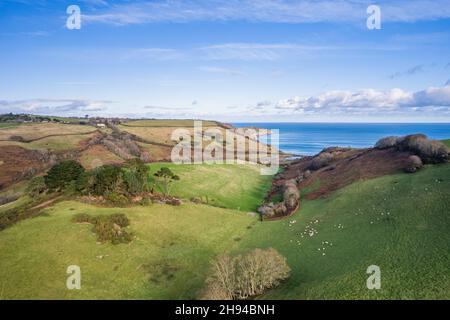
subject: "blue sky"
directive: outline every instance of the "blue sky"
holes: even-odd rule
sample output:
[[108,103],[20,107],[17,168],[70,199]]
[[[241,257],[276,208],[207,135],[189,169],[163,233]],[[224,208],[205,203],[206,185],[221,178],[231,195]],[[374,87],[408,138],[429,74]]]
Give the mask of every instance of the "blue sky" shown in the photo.
[[[114,115],[134,117],[177,118],[204,118],[228,121],[281,121],[450,122],[450,1],[404,0],[378,1],[351,0],[326,1],[284,0],[120,1],[94,0],[74,1],[18,0],[0,0],[0,112],[20,112],[62,115]],[[369,30],[366,25],[367,6],[377,4],[381,10],[381,30]],[[80,31],[66,28],[67,10],[69,5],[79,5],[82,14]]]

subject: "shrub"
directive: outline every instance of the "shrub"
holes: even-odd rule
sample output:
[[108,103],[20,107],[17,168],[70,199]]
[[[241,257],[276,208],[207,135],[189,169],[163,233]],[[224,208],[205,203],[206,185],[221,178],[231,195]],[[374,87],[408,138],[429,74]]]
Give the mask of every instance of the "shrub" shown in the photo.
[[441,142],[436,140],[432,140],[428,139],[425,135],[419,134],[412,135],[406,136],[400,144],[399,148],[404,151],[409,151],[417,155],[424,161],[430,163],[436,163],[445,162],[448,158],[449,149]]
[[46,185],[44,177],[34,177],[28,184],[26,189],[26,193],[31,197],[35,197],[40,195],[46,192],[47,190],[47,185]]
[[64,189],[81,176],[85,172],[84,168],[77,162],[72,160],[68,160],[59,163],[55,165],[50,169],[45,177],[44,177],[47,188],[51,191],[60,191]]
[[138,203],[142,206],[148,206],[152,204],[152,200],[148,197],[143,197],[141,201]]
[[385,149],[397,146],[397,145],[401,140],[403,138],[396,136],[391,136],[380,139],[375,145],[375,148],[380,149]]
[[72,219],[72,222],[75,223],[95,223],[95,218],[94,218],[89,215],[85,213],[78,213],[80,214],[76,214]]
[[264,205],[263,205],[259,207],[257,211],[263,216],[271,217],[275,215],[274,204],[272,203]]
[[117,213],[118,214],[113,214],[109,216],[112,222],[120,226],[121,227],[126,227],[130,225],[129,220],[125,214]]
[[207,278],[205,290],[201,294],[201,299],[219,299],[232,300],[245,299],[257,296],[263,293],[268,289],[275,287],[283,280],[287,279],[290,273],[290,269],[285,258],[273,248],[264,250],[260,249],[256,249],[246,254],[232,258],[227,255],[219,257],[213,264],[211,270],[211,275]]
[[288,209],[294,209],[297,207],[299,199],[300,199],[300,193],[295,182],[295,180],[289,180],[284,186],[283,200],[285,205]]
[[413,155],[408,158],[406,168],[405,166],[405,171],[408,173],[414,173],[423,166],[422,160],[418,156],[414,155]]
[[97,235],[98,241],[102,242],[111,241],[112,244],[127,243],[132,241],[132,235],[129,233],[120,225],[116,222],[122,222],[126,219],[127,224],[129,220],[125,217],[121,218],[110,216],[98,216],[95,220],[93,230]]
[[81,213],[76,215],[72,218],[72,222],[77,223],[89,223],[94,225],[92,231],[97,234],[98,241],[102,242],[111,241],[113,244],[126,243],[130,242],[132,239],[132,234],[128,233],[125,229],[129,225],[129,221],[125,214],[116,214],[100,216],[93,217],[85,213]]
[[280,202],[282,203],[277,203],[277,204],[273,206],[274,214],[277,216],[282,216],[286,214],[288,210],[284,202]]
[[111,192],[106,194],[105,199],[112,204],[116,206],[125,206],[129,204],[129,198],[124,195],[117,192]]
[[438,163],[447,161],[449,154],[449,150],[442,142],[435,140],[428,139],[427,135],[421,134],[414,134],[412,135],[408,135],[404,137],[388,137],[381,139],[376,143],[375,147],[379,149],[384,149],[392,147],[397,147],[398,150],[403,151],[410,152],[415,154],[419,156],[424,162],[431,163]]
[[327,166],[333,161],[334,157],[332,153],[324,152],[313,158],[309,166],[309,169],[313,170],[317,170]]

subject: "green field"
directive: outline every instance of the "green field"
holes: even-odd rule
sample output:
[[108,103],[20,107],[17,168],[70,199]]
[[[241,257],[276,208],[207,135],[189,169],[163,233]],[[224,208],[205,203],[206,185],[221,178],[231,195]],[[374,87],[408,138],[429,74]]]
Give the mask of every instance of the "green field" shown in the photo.
[[152,175],[162,167],[167,167],[180,177],[180,181],[173,182],[171,193],[176,196],[186,199],[190,199],[193,197],[200,197],[204,202],[208,201],[209,204],[244,211],[255,211],[270,188],[271,184],[271,176],[263,176],[259,174],[260,166],[228,165],[184,165],[180,166],[169,163],[159,163],[150,165]]
[[19,146],[26,149],[35,150],[48,150],[63,151],[72,150],[78,148],[83,141],[86,141],[93,137],[93,134],[86,133],[88,134],[72,135],[68,135],[54,136],[45,138],[31,142],[27,143],[12,141],[4,141],[0,142],[0,146],[14,145]]
[[22,124],[18,123],[3,122],[1,123],[0,124],[0,131],[1,129],[5,129],[14,128],[19,126]]
[[[144,127],[194,127],[194,120],[172,120],[156,119],[151,120],[139,120],[131,121],[121,124],[125,126]],[[197,120],[202,122],[202,126],[217,126],[217,122],[213,121],[209,121]]]
[[[218,254],[230,249],[238,243],[232,239],[242,236],[254,219],[239,212],[206,206],[188,204],[180,207],[156,205],[126,209],[103,209],[75,202],[63,202],[45,211],[47,215],[24,221],[0,233],[0,298],[7,299],[19,298],[58,299],[74,298],[79,299],[109,299],[124,298],[157,299],[171,298],[176,299],[191,299],[202,286],[209,261]],[[117,213],[125,213],[131,221],[130,229],[138,238],[131,243],[114,246],[110,244],[97,244],[95,235],[90,231],[91,226],[74,224],[70,219],[77,213],[88,213],[94,215]],[[66,289],[65,282],[67,278],[66,269],[70,265],[79,265],[82,273],[82,290],[71,291]]]
[[[400,173],[353,184],[336,192],[326,199],[302,202],[302,209],[289,219],[262,223],[245,212],[232,209],[255,210],[268,183],[255,168],[232,166],[181,166],[172,168],[182,179],[173,186],[173,194],[186,198],[206,195],[232,210],[205,205],[197,205],[187,202],[179,207],[156,204],[129,208],[101,208],[72,201],[63,202],[45,210],[43,216],[23,221],[0,233],[0,299],[23,298],[95,299],[99,298],[176,299],[194,299],[204,283],[209,262],[220,253],[240,253],[255,248],[273,247],[285,255],[292,270],[291,278],[261,298],[282,299],[392,299],[433,298],[450,299],[450,215],[450,164],[425,167],[416,174]],[[132,243],[118,245],[98,244],[90,226],[74,224],[70,219],[77,213],[100,214],[125,213],[130,219],[130,230],[138,237]],[[67,265],[81,266],[82,276],[82,290],[69,291],[65,287]],[[371,291],[366,288],[366,270],[371,264],[381,267],[382,290]],[[165,164],[152,164],[152,173]]]

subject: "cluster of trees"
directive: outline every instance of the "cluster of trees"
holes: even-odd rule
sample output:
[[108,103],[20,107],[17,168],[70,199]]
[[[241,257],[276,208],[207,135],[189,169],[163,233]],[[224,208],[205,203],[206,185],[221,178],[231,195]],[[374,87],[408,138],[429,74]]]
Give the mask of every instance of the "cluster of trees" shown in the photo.
[[297,209],[300,203],[300,192],[297,185],[297,180],[292,179],[283,183],[283,195],[282,193],[283,200],[280,202],[275,204],[273,203],[268,203],[264,204],[257,209],[260,214],[262,219],[265,217],[284,216],[289,214],[293,212],[293,210]]
[[[70,192],[89,195],[102,196],[114,203],[120,204],[128,202],[129,196],[138,195],[150,191],[153,182],[150,178],[150,169],[141,159],[134,158],[125,162],[124,166],[110,165],[105,165],[97,168],[91,171],[86,171],[82,165],[73,160],[63,161],[53,166],[44,177],[36,177],[29,183],[27,191],[30,196],[37,196],[46,192]],[[170,169],[162,167],[154,176],[156,181],[165,195],[169,195],[171,183],[180,179]]]
[[[67,123],[68,121],[63,118],[44,116],[37,115],[23,114],[17,114],[10,113],[6,114],[0,114],[0,122],[48,122],[63,123]],[[85,124],[85,122],[84,122],[80,124]]]
[[206,282],[206,287],[201,294],[201,298],[207,300],[241,300],[260,295],[268,289],[275,287],[282,281],[288,278],[290,273],[290,269],[285,258],[273,248],[265,249],[256,249],[246,254],[233,257],[226,255],[220,256],[213,264],[210,273],[211,273]]

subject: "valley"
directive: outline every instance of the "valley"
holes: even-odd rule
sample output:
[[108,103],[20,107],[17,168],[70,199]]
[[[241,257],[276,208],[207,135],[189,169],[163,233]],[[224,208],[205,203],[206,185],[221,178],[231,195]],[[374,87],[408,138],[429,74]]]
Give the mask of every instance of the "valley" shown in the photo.
[[[166,167],[180,178],[171,184],[170,195],[181,200],[179,205],[169,205],[156,200],[132,202],[118,206],[98,198],[67,193],[45,194],[34,197],[27,195],[27,185],[32,177],[43,175],[50,167],[48,159],[56,163],[65,159],[75,159],[90,171],[105,165],[122,165],[127,163],[126,154],[89,141],[112,133],[113,129],[61,124],[37,124],[5,125],[0,131],[3,138],[1,162],[3,185],[0,195],[11,200],[0,206],[0,218],[16,217],[0,231],[0,299],[198,299],[204,287],[212,261],[222,254],[241,255],[256,249],[275,249],[284,256],[291,271],[289,278],[256,299],[449,299],[450,275],[449,229],[450,225],[450,167],[448,163],[426,164],[414,174],[403,173],[404,164],[410,154],[387,149],[336,149],[323,151],[336,154],[332,161],[304,176],[314,158],[309,157],[284,163],[280,172],[274,177],[260,175],[260,165],[177,165],[163,161],[170,125],[187,124],[183,122],[163,122],[139,121],[131,133],[155,144],[140,142],[139,152],[148,152],[149,184],[155,186],[152,192],[161,193],[153,174]],[[131,242],[116,244],[98,241],[89,224],[72,222],[80,215],[103,217],[118,214],[126,216],[130,222],[126,229],[133,237]],[[287,217],[262,221],[258,210],[263,203],[281,201],[284,182],[302,176],[298,183],[300,196],[298,209]],[[68,265],[80,265],[82,277],[81,290],[68,290],[65,285]],[[381,270],[382,284],[380,290],[368,290],[366,286],[366,268],[376,264]],[[29,142],[11,140],[12,136],[21,136]],[[158,157],[145,148],[151,145]],[[26,175],[18,175],[30,168],[35,168]],[[129,123],[118,126],[127,131]]]

